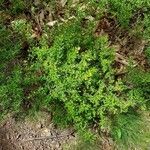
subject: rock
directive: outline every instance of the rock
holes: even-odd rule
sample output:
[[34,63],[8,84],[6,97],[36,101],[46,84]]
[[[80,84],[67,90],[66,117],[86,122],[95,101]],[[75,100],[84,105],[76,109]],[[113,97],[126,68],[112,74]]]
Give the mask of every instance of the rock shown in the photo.
[[58,21],[56,20],[54,21],[48,22],[47,25],[51,27],[55,25]]
[[47,128],[43,128],[43,130],[41,132],[41,136],[51,136],[52,135],[51,131]]

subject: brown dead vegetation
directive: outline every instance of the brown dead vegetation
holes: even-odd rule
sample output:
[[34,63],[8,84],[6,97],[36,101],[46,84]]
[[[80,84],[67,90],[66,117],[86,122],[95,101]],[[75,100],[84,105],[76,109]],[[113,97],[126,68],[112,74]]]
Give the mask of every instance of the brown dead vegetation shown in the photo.
[[110,42],[111,47],[113,47],[116,51],[116,56],[114,64],[114,68],[116,68],[116,75],[119,76],[124,74],[127,73],[127,66],[128,68],[131,64],[134,67],[140,67],[140,68],[145,70],[146,69],[149,67],[146,58],[144,51],[145,48],[147,44],[147,41],[145,41],[139,38],[134,35],[130,34],[128,30],[120,27],[117,22],[116,19],[109,14],[105,14],[98,22],[96,27],[95,30],[95,35],[98,36],[104,35],[108,36],[108,38]]

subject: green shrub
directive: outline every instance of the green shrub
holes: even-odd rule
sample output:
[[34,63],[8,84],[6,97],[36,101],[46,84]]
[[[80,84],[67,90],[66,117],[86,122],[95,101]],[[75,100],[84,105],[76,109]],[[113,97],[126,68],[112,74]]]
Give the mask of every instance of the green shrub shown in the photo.
[[[111,122],[111,117],[128,111],[129,108],[133,108],[138,105],[142,105],[145,101],[141,97],[141,95],[131,94],[131,91],[125,86],[121,80],[115,80],[115,73],[112,66],[114,61],[115,51],[114,49],[110,47],[106,36],[96,37],[93,34],[92,25],[90,22],[86,28],[86,29],[81,27],[80,21],[74,21],[59,27],[54,38],[54,43],[50,48],[46,45],[41,48],[36,48],[34,51],[37,56],[37,63],[36,65],[43,69],[45,73],[44,76],[45,80],[46,88],[44,88],[48,90],[47,95],[41,102],[42,103],[48,108],[53,104],[57,105],[61,104],[67,115],[65,121],[71,122],[81,131],[91,126],[95,123],[101,128],[110,128],[108,122]],[[138,98],[141,98],[142,103],[140,103]],[[128,97],[124,96],[128,94]],[[124,92],[128,91],[128,93]]]
[[[110,13],[117,18],[118,23],[123,27],[128,28],[129,26],[130,20],[131,22],[134,15],[135,14],[140,10],[149,9],[150,5],[148,0],[134,0],[130,1],[126,0],[118,1],[120,0],[109,0],[99,1],[99,2],[94,0],[89,2],[91,3],[97,7],[99,7],[103,10],[106,10],[103,12],[107,12]],[[136,19],[138,19],[137,17]]]
[[138,98],[135,99],[137,99],[139,104],[138,106],[140,107],[140,106],[144,108],[142,109],[146,109],[147,105],[149,108],[150,104],[149,106],[150,102],[149,104],[150,96],[150,73],[148,70],[147,72],[143,71],[138,68],[134,69],[132,69],[132,72],[130,69],[127,79],[129,83],[133,86],[131,91],[129,93],[133,98],[133,96]]
[[31,44],[31,35],[29,31],[31,29],[27,22],[23,20],[14,20],[10,26],[6,26],[5,27],[3,23],[0,23],[0,61],[1,59],[0,68],[0,96],[0,111],[1,109],[0,119],[4,117],[6,115],[10,113],[13,114],[18,113],[22,111],[22,105],[24,97],[24,90],[23,83],[24,85],[23,69],[25,68],[24,63],[24,59],[22,55],[23,53],[23,43],[28,40]]
[[[4,77],[5,82],[3,81],[1,82],[0,89],[0,100],[1,98],[0,105],[0,111],[1,109],[0,119],[1,119],[6,115],[10,113],[17,113],[19,112],[21,108],[21,104],[23,96],[23,92],[21,86],[21,72],[19,67],[16,67],[13,71],[12,73],[11,71],[11,76],[9,76],[6,80]],[[5,83],[2,83],[3,82]]]

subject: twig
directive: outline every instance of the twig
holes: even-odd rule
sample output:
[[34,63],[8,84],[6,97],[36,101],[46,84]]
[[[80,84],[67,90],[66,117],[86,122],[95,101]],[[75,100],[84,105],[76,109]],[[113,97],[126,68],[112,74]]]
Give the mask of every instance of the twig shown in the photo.
[[34,138],[32,138],[25,140],[20,141],[23,142],[27,142],[37,140],[42,140],[49,139],[53,139],[57,138],[58,139],[59,138],[66,137],[72,134],[66,134],[68,135],[64,135],[54,136],[46,136]]
[[129,64],[121,54],[117,53],[116,54],[116,59],[115,60],[120,63],[124,65],[127,65],[128,67]]

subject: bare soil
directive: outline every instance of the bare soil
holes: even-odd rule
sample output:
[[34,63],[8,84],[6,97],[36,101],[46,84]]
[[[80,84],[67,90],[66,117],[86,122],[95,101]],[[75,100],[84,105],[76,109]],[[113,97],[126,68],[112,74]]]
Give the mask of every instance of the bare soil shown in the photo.
[[41,118],[36,121],[31,120],[27,119],[23,121],[16,121],[14,118],[10,117],[6,119],[7,120],[0,124],[0,150],[62,150],[64,145],[69,143],[70,142],[75,139],[74,133],[71,129],[63,130],[58,129],[52,124],[50,120],[50,116],[47,115],[49,114],[44,114]]

